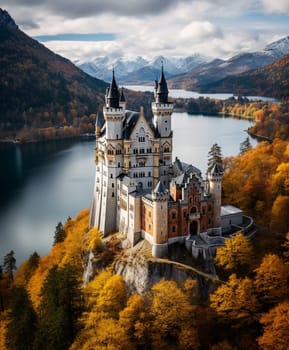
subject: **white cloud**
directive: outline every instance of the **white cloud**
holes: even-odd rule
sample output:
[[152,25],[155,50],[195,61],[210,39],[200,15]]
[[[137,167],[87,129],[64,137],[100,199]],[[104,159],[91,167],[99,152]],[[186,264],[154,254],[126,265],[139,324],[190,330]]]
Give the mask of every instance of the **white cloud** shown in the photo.
[[261,0],[262,2],[263,8],[266,13],[282,13],[289,14],[289,1],[287,0]]
[[[117,40],[110,42],[48,42],[44,44],[60,54],[73,60],[107,55],[113,57],[120,55],[130,57],[141,55],[149,59],[160,54],[167,56],[183,56],[199,53],[215,57],[227,58],[241,52],[259,50],[276,37],[288,35],[288,25],[269,18],[271,16],[264,16],[264,21],[259,21],[263,11],[288,13],[289,0],[241,0],[237,2],[230,0],[150,0],[143,2],[135,0],[130,0],[124,3],[114,0],[101,1],[97,0],[85,0],[79,3],[84,8],[80,11],[80,6],[71,6],[77,1],[35,0],[2,0],[2,7],[7,9],[15,19],[30,36],[59,34],[66,33],[95,33],[108,32],[117,34]],[[254,14],[258,14],[258,19],[254,20]]]

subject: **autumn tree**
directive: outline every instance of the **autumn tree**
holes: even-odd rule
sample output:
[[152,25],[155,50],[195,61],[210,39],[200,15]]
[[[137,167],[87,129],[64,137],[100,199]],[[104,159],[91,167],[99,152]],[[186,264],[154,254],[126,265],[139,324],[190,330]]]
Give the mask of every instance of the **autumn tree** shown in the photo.
[[274,254],[267,254],[263,259],[261,265],[255,270],[256,274],[254,283],[256,291],[260,300],[266,304],[272,305],[282,301],[288,297],[289,289],[288,283],[289,271],[289,266],[284,263],[281,258]]
[[271,221],[270,224],[272,230],[280,234],[285,234],[289,229],[289,214],[288,216],[289,208],[289,196],[285,196],[279,195],[275,200],[272,207]]
[[225,239],[225,246],[221,247],[217,249],[216,258],[215,258],[217,265],[223,268],[228,271],[240,272],[244,272],[252,263],[253,257],[253,250],[251,242],[244,236],[242,232],[238,232],[236,235],[231,238]]
[[264,327],[262,336],[258,340],[259,345],[261,350],[287,350],[289,342],[289,331],[288,333],[289,325],[289,301],[285,301],[281,303],[262,316],[260,320]]
[[199,344],[198,335],[196,331],[193,307],[189,304],[189,299],[177,285],[175,281],[167,281],[163,280],[153,286],[151,290],[151,295],[150,299],[151,303],[150,310],[150,316],[152,320],[150,325],[153,348],[160,349],[166,349],[175,346],[181,346],[181,348],[197,348]]
[[96,307],[99,312],[103,313],[105,318],[118,318],[119,313],[123,308],[125,304],[126,300],[126,292],[125,285],[124,281],[122,277],[118,275],[113,275],[105,284],[103,288],[100,292],[98,298]]
[[20,286],[21,287],[14,287],[11,292],[10,309],[9,315],[10,321],[7,326],[6,344],[9,349],[26,350],[31,350],[37,326],[37,317],[32,305],[31,301],[24,287]]
[[146,343],[146,338],[149,333],[149,329],[146,317],[146,311],[144,301],[142,296],[137,294],[133,295],[128,299],[126,307],[120,312],[119,317],[119,322],[121,326],[125,331],[130,340],[131,344],[135,344],[135,348],[137,344],[142,344],[142,345]]
[[3,263],[4,268],[4,272],[8,274],[9,278],[9,279],[12,283],[14,279],[14,272],[17,268],[16,267],[16,260],[14,256],[14,252],[12,249],[9,253],[8,252],[4,258],[4,265]]
[[237,327],[250,325],[255,322],[258,317],[257,314],[259,306],[254,290],[254,285],[252,280],[247,277],[243,278],[244,279],[237,278],[236,274],[232,274],[227,282],[219,287],[217,289],[210,297],[210,304],[211,306],[221,318],[225,322],[231,324]]

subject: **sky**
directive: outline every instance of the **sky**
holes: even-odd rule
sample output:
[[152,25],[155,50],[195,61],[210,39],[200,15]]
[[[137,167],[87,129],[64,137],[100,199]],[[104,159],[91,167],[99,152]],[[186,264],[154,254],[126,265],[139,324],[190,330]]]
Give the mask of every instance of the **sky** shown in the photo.
[[167,57],[177,57],[188,56],[196,53],[214,58],[228,58],[243,52],[252,52],[262,49],[269,43],[289,35],[289,0],[133,0],[0,0],[0,7],[8,11],[22,30],[30,36],[34,37],[52,50],[74,61],[88,61],[100,56],[107,56],[111,59],[121,57],[132,59],[139,56],[149,59],[159,55]]

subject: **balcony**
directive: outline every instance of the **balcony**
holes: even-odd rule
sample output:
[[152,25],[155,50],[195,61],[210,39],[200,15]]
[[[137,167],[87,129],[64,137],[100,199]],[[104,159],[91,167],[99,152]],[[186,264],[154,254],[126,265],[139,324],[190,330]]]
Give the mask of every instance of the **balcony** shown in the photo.
[[192,220],[196,220],[200,219],[200,212],[196,212],[194,213],[190,213],[189,215],[189,219]]

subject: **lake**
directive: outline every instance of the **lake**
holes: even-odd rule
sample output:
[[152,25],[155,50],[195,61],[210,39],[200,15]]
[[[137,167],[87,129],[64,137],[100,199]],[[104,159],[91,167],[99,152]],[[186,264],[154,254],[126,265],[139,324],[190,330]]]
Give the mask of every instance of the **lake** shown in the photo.
[[[68,216],[74,217],[81,209],[89,207],[92,196],[94,177],[94,165],[93,154],[95,141],[78,142],[62,141],[57,142],[26,144],[0,144],[0,159],[1,163],[0,178],[0,265],[2,264],[4,255],[13,248],[17,261],[17,266],[36,250],[42,256],[49,251],[53,241],[55,227],[59,221],[65,222]],[[251,125],[249,121],[221,117],[191,116],[186,113],[174,113],[172,117],[172,125],[174,134],[173,155],[198,167],[204,173],[206,169],[208,151],[213,143],[217,142],[221,146],[224,157],[238,154],[240,144],[248,136],[244,131]],[[256,144],[256,140],[251,140],[252,145]]]
[[[234,96],[232,93],[199,93],[195,91],[190,91],[182,89],[170,89],[169,92],[169,97],[174,99],[178,98],[182,98],[187,99],[194,98],[196,99],[200,97],[217,99],[224,100]],[[144,92],[148,91],[151,92],[155,91],[153,86],[138,85],[125,85],[124,87],[131,90]],[[271,102],[276,101],[275,99],[270,97],[256,96],[245,96],[250,100],[264,101]]]

